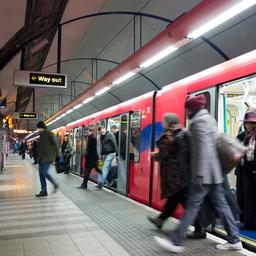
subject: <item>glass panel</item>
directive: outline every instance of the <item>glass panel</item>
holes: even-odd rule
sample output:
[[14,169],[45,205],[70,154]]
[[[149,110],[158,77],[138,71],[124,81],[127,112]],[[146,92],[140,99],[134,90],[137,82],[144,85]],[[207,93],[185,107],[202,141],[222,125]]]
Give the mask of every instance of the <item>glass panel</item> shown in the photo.
[[126,160],[127,141],[128,125],[128,115],[125,115],[121,117],[121,127],[119,137],[119,142],[121,142],[116,144],[120,144],[119,147],[119,153],[120,157],[122,160]]
[[141,119],[141,112],[134,112],[131,114],[130,137],[130,146],[129,144],[130,160],[131,160],[135,162],[139,162],[140,158],[140,151],[139,153],[140,145],[140,137]]

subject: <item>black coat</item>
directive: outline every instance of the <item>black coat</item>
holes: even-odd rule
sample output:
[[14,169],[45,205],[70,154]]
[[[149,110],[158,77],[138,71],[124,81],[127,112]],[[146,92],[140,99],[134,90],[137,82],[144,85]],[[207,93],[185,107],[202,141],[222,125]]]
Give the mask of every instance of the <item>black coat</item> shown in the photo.
[[[244,165],[240,164],[236,169],[237,181],[237,197],[239,206],[242,212],[241,217],[241,221],[247,225],[256,225],[256,172],[255,174],[256,166],[256,148],[255,146],[254,155],[254,161],[248,161],[246,155],[244,158]],[[247,146],[249,142],[249,138],[246,138],[246,134],[247,133],[243,132],[238,135],[238,139],[243,142],[243,144]]]
[[89,135],[88,138],[86,150],[86,159],[85,164],[86,168],[92,168],[96,167],[98,159],[99,159],[97,149],[97,141],[95,136],[93,135]]
[[38,156],[38,145],[37,141],[34,141],[32,147],[32,153],[35,158],[39,157]]

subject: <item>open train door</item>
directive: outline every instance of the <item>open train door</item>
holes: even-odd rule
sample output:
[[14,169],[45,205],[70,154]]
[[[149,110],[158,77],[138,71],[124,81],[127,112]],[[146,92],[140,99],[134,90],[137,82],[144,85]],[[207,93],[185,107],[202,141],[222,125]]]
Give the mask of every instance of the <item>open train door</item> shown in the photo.
[[129,124],[130,122],[129,117],[129,113],[125,113],[127,114],[122,114],[120,117],[119,137],[118,154],[118,170],[117,187],[117,191],[123,195],[127,195],[128,193],[128,189],[129,179],[128,181],[129,173]]

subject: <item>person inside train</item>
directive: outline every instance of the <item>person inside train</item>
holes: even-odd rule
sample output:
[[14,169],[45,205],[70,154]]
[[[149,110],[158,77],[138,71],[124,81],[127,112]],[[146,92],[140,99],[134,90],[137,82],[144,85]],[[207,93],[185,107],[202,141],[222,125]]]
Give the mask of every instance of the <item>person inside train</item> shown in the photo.
[[239,230],[224,194],[223,184],[224,180],[223,173],[217,150],[216,143],[218,136],[217,126],[215,119],[211,116],[206,108],[206,100],[205,96],[201,94],[201,95],[190,97],[186,100],[185,106],[187,115],[190,120],[190,125],[189,129],[191,133],[191,168],[192,182],[185,212],[177,228],[172,232],[168,238],[155,237],[156,242],[162,247],[171,252],[181,253],[185,250],[182,245],[187,230],[189,225],[193,224],[200,210],[200,208],[206,196],[209,195],[212,204],[218,214],[223,220],[224,226],[227,233],[227,243],[223,244],[219,244],[215,247],[220,250],[242,250],[242,244],[239,237]]
[[96,187],[100,189],[104,186],[108,173],[111,167],[112,167],[112,163],[115,157],[116,157],[118,153],[118,149],[116,141],[114,135],[108,132],[105,127],[99,125],[98,130],[101,135],[100,139],[101,145],[101,157],[100,157],[103,161],[102,173],[103,174],[98,176],[98,184]]
[[166,198],[167,200],[165,204],[163,212],[159,216],[155,217],[148,216],[148,220],[158,228],[161,229],[165,221],[172,215],[179,204],[182,204],[184,208],[187,200],[188,190],[189,164],[189,138],[188,136],[180,124],[178,116],[172,113],[166,113],[163,118],[162,124],[164,131],[157,141],[158,152],[152,152],[151,154],[154,160],[160,162],[160,177],[161,197],[162,199]]
[[78,188],[81,189],[87,189],[87,184],[92,170],[97,167],[97,163],[99,158],[98,156],[97,147],[97,140],[95,136],[94,135],[94,128],[90,127],[86,127],[85,129],[86,133],[86,141],[87,141],[85,157],[85,170],[83,182]]
[[63,142],[61,148],[61,152],[63,159],[64,162],[66,167],[65,168],[65,174],[68,174],[70,170],[70,161],[73,153],[74,153],[71,143],[70,136],[69,134],[65,134]]
[[[123,130],[121,133],[121,138],[120,153],[120,157],[123,159],[125,159],[126,155],[126,134]],[[111,128],[111,130],[113,134],[115,137],[118,148],[119,146],[119,137],[120,132],[117,126],[118,125],[113,125]]]
[[237,137],[243,144],[249,148],[245,156],[239,165],[236,170],[237,180],[237,196],[238,202],[242,212],[241,217],[241,222],[244,223],[244,229],[252,230],[256,230],[256,110],[251,110],[245,114],[243,122],[244,123],[245,131],[240,133]]

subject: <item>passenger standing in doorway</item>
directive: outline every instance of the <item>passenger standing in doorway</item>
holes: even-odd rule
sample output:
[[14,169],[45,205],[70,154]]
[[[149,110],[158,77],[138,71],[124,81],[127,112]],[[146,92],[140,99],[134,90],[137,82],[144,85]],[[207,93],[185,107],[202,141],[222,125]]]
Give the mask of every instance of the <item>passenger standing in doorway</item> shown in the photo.
[[[126,133],[123,131],[121,131],[121,138],[120,153],[120,157],[123,159],[125,159],[126,155]],[[119,145],[119,137],[120,132],[117,126],[118,125],[113,125],[111,128],[112,132],[115,137],[117,145],[118,147]]]
[[188,138],[181,126],[177,114],[168,113],[164,115],[162,125],[164,130],[161,136],[157,141],[157,146],[159,150],[158,153],[152,152],[152,156],[155,160],[160,162],[160,177],[161,197],[162,199],[167,198],[163,211],[160,215],[155,218],[151,217],[148,217],[149,221],[158,227],[157,228],[161,229],[164,223],[174,212],[180,202],[185,209],[185,205],[188,194],[188,187],[189,165],[189,149]]
[[113,160],[117,154],[118,153],[118,149],[116,141],[114,135],[108,132],[105,127],[100,126],[98,129],[101,135],[100,139],[101,141],[101,157],[103,161],[102,175],[99,175],[98,179],[98,183],[97,188],[102,189],[102,188],[104,185],[109,171],[112,165]]
[[94,129],[90,127],[86,129],[87,144],[86,148],[85,163],[85,169],[84,178],[83,182],[80,187],[77,188],[82,189],[87,189],[87,184],[92,170],[97,167],[97,163],[99,158],[98,156],[97,147],[97,140],[93,133],[94,133]]
[[223,181],[224,183],[223,173],[218,155],[216,144],[218,134],[216,122],[206,109],[206,100],[204,95],[200,95],[198,96],[190,97],[186,102],[186,109],[188,117],[190,120],[191,142],[191,161],[192,183],[185,213],[179,225],[175,231],[171,233],[169,239],[157,237],[155,239],[159,245],[169,251],[179,253],[183,252],[182,243],[189,225],[193,224],[199,212],[201,206],[206,196],[209,195],[215,209],[219,216],[223,219],[224,225],[228,235],[227,237],[228,243],[217,245],[217,249],[224,250],[242,250],[242,245],[239,238],[239,231],[229,206],[226,200],[223,189]]
[[240,133],[238,136],[238,138],[245,146],[249,148],[244,158],[236,170],[237,180],[237,194],[238,202],[242,212],[241,216],[241,220],[245,225],[243,229],[256,230],[256,111],[251,112],[246,112],[244,119],[244,123],[245,131]]
[[65,165],[65,172],[63,173],[68,174],[70,170],[70,161],[72,156],[73,150],[71,143],[69,134],[66,134],[64,137],[63,143],[61,147],[61,151]]
[[51,176],[48,172],[51,165],[58,155],[58,149],[56,141],[52,132],[48,129],[43,121],[39,121],[37,125],[40,131],[39,146],[38,152],[39,154],[39,172],[41,185],[41,189],[40,193],[35,196],[40,197],[44,197],[48,195],[47,190],[47,186],[46,179],[47,179],[52,183],[54,187],[54,191],[52,192],[56,193],[58,188],[58,185]]

